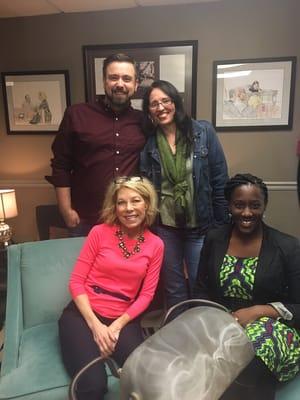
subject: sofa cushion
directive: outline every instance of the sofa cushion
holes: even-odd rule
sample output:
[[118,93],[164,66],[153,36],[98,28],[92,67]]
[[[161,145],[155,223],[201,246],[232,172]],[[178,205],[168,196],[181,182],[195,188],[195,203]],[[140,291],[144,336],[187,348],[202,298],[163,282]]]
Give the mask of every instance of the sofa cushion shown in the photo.
[[279,385],[278,386],[275,398],[277,400],[299,400],[300,396],[300,374],[298,374],[294,379],[286,383],[281,384]]
[[63,308],[68,302],[70,298],[68,291],[68,284],[69,276],[82,245],[84,238],[74,238],[70,239],[62,239],[39,242],[38,246],[34,243],[27,243],[26,246],[22,246],[20,260],[21,266],[22,292],[23,316],[24,329],[45,323],[57,321],[61,313]]
[[50,390],[40,392],[32,393],[27,394],[15,397],[11,394],[8,398],[5,394],[3,396],[1,391],[0,394],[0,399],[3,400],[67,400],[68,398],[68,386],[58,388],[54,388]]
[[[1,390],[0,399],[20,398],[25,400],[30,399],[48,399],[65,400],[70,379],[66,372],[62,363],[58,338],[58,327],[56,322],[41,325],[30,328],[24,331],[21,339],[19,351],[19,362],[18,367],[8,374],[1,378]],[[110,377],[109,382],[109,392],[105,399],[118,399],[119,384],[119,380]],[[55,393],[54,389],[58,389],[63,388]]]
[[57,323],[48,323],[25,330],[22,335],[19,350],[19,360],[18,367],[8,374],[2,377],[1,382],[1,394],[8,396],[12,395],[18,396],[34,392],[38,392],[49,389],[68,385],[70,380],[63,366],[59,350]]

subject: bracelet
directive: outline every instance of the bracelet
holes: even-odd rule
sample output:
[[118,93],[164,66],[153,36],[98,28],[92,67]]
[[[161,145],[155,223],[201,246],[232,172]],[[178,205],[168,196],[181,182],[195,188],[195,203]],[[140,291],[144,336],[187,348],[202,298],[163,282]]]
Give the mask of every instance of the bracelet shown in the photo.
[[272,306],[280,315],[280,316],[275,319],[277,320],[283,319],[286,320],[292,320],[293,318],[293,314],[280,302],[269,302],[271,303],[266,303]]

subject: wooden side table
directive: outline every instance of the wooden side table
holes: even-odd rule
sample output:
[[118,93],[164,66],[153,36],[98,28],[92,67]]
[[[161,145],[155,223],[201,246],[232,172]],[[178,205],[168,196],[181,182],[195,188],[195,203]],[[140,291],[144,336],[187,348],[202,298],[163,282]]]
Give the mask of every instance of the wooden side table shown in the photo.
[[5,319],[6,297],[7,279],[7,248],[5,247],[0,247],[0,331],[4,325]]

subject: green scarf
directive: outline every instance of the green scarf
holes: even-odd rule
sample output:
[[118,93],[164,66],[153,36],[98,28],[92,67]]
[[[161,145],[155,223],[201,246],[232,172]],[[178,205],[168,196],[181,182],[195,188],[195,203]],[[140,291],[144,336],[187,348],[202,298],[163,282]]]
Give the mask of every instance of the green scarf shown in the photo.
[[175,218],[177,226],[182,227],[186,225],[186,217],[185,213],[187,205],[185,194],[188,188],[188,184],[186,178],[186,161],[187,145],[179,131],[176,132],[176,156],[173,155],[165,135],[159,128],[157,131],[157,139],[158,147],[162,163],[166,178],[174,185]]

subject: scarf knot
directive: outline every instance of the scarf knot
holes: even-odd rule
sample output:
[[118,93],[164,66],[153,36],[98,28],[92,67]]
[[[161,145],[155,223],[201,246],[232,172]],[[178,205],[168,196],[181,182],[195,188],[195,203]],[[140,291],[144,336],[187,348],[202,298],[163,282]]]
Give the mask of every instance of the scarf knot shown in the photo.
[[157,134],[157,141],[162,163],[166,177],[173,186],[175,209],[175,217],[176,225],[183,228],[186,224],[186,207],[187,209],[186,193],[188,189],[188,184],[186,178],[186,161],[187,145],[178,131],[176,132],[177,136],[176,145],[176,156],[173,155],[165,135],[159,128]]

